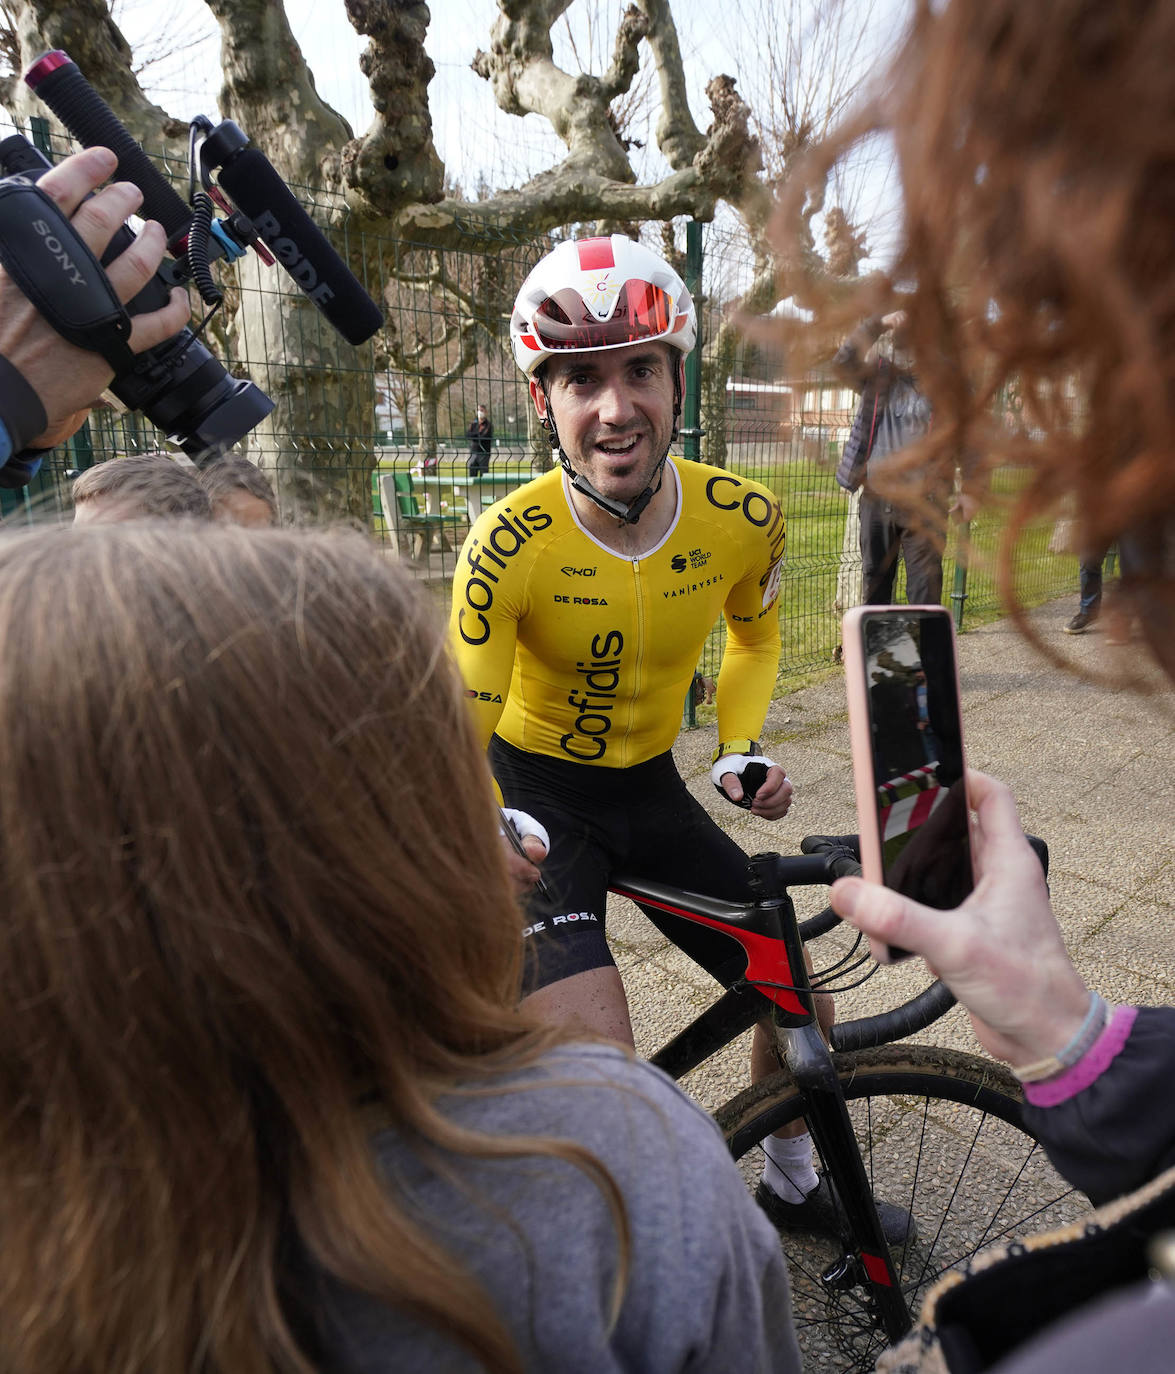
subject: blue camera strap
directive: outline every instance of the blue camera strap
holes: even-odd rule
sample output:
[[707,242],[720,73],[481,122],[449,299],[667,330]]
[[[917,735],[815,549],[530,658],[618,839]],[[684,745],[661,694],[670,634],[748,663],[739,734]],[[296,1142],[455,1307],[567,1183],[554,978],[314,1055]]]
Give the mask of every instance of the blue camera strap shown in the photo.
[[118,376],[135,366],[136,358],[127,344],[133,324],[96,256],[81,239],[56,203],[28,177],[16,175],[0,179],[0,263],[47,322],[70,343],[103,356]]

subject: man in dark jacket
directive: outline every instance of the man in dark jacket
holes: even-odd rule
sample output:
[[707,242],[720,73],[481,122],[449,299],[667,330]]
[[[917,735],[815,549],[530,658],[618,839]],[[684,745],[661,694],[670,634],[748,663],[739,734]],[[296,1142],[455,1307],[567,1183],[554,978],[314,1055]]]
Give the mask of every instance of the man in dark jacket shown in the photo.
[[477,404],[476,419],[468,426],[467,435],[470,444],[467,468],[469,475],[480,475],[488,472],[490,459],[493,428],[488,418],[487,407],[483,404]]
[[[889,457],[926,436],[932,420],[929,402],[919,391],[911,357],[907,348],[905,312],[900,311],[867,320],[844,342],[832,361],[837,370],[861,395],[861,402],[836,475],[839,484],[852,492],[864,484],[860,508],[863,597],[864,604],[892,604],[899,556],[905,559],[907,600],[911,604],[941,604],[942,591],[942,557],[949,493],[927,493],[941,517],[928,524],[925,509],[919,513],[877,493],[872,484]],[[892,359],[870,353],[880,336],[892,333],[894,349]]]

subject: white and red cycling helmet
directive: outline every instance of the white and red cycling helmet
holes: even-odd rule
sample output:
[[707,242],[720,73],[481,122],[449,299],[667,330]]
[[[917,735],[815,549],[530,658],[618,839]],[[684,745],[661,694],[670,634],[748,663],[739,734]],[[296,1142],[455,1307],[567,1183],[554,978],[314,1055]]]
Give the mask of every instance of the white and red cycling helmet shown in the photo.
[[511,343],[515,362],[528,378],[555,352],[613,349],[659,339],[687,355],[696,343],[697,327],[693,302],[679,274],[655,252],[621,234],[562,242],[544,257],[527,276],[516,298],[510,326]]

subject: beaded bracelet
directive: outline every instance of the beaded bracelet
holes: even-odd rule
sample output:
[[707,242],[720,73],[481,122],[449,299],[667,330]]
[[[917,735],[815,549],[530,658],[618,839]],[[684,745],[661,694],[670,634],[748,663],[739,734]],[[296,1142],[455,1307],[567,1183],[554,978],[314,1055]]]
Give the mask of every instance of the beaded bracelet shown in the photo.
[[1016,1078],[1023,1083],[1034,1083],[1058,1076],[1077,1063],[1094,1045],[1104,1030],[1112,1012],[1110,1005],[1096,991],[1091,991],[1088,1011],[1079,1029],[1070,1041],[1054,1055],[1039,1061],[1012,1070]]

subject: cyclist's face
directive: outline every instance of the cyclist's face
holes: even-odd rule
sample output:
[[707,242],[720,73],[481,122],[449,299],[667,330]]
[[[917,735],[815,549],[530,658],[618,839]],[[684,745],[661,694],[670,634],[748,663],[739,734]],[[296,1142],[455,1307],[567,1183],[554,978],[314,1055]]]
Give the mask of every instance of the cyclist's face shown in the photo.
[[561,443],[575,471],[585,476],[603,495],[627,503],[642,493],[669,445],[673,428],[674,370],[678,365],[679,353],[660,341],[644,345],[551,357],[546,372],[546,396],[535,381],[530,389],[540,416],[545,415],[548,401]]

